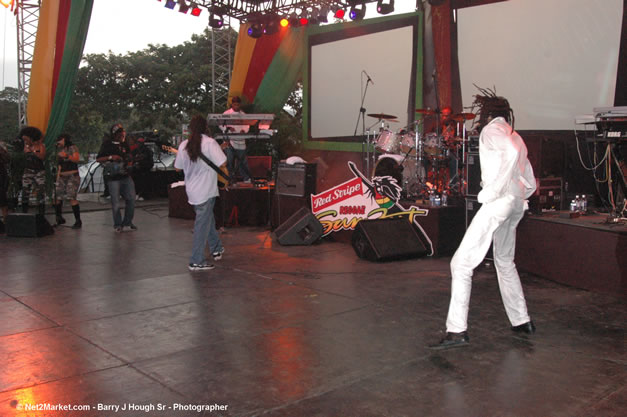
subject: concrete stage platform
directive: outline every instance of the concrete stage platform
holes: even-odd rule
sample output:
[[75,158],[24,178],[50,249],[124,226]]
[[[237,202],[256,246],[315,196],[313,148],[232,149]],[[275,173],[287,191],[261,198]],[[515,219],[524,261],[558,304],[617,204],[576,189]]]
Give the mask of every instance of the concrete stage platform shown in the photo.
[[[192,240],[190,220],[169,218],[167,200],[142,202],[135,215],[139,231],[114,234],[108,204],[84,202],[83,230],[64,228],[44,238],[0,238],[0,416],[108,417],[129,416],[526,416],[623,416],[627,409],[625,337],[626,303],[615,296],[567,287],[527,273],[522,276],[529,309],[539,331],[531,337],[515,336],[509,329],[492,268],[484,267],[475,273],[469,321],[470,347],[437,353],[425,347],[441,338],[449,299],[449,257],[429,258],[378,264],[358,259],[350,245],[325,240],[311,247],[282,247],[273,243],[268,229],[260,227],[227,228],[222,235],[227,252],[213,271],[192,274],[186,269]],[[44,406],[91,407],[91,411],[25,411],[25,405]],[[222,411],[199,413],[193,410],[201,405],[222,405]]]

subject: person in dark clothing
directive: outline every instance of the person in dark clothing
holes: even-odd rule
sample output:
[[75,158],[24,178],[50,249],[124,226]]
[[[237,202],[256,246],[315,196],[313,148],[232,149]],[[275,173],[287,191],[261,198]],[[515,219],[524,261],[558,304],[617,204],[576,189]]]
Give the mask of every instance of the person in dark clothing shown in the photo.
[[56,196],[55,212],[56,216],[56,224],[61,225],[65,223],[65,219],[62,216],[62,209],[63,199],[69,199],[75,219],[72,229],[79,229],[83,226],[80,216],[80,206],[77,197],[80,184],[80,178],[78,170],[78,162],[80,158],[79,152],[77,146],[73,144],[68,134],[61,134],[57,139],[57,178],[55,186]]
[[[114,226],[115,233],[122,232],[125,227],[128,227],[132,232],[138,229],[133,223],[135,200],[135,188],[134,183],[128,172],[128,166],[131,161],[131,153],[128,145],[126,142],[126,132],[121,124],[115,124],[111,129],[111,140],[104,141],[96,158],[96,161],[104,165],[103,172],[104,179],[108,186],[110,194]],[[124,219],[121,215],[120,195],[125,201]]]
[[42,132],[36,127],[27,126],[20,131],[19,138],[24,142],[25,168],[22,180],[22,210],[24,213],[28,212],[29,206],[29,201],[32,191],[36,193],[39,211],[40,214],[45,214],[45,178],[46,176],[44,163],[46,155],[46,148],[42,139]]
[[149,197],[149,173],[154,164],[152,151],[149,147],[145,145],[145,139],[142,137],[135,138],[131,136],[130,141],[130,147],[132,158],[132,164],[131,175],[135,184],[137,197],[138,200],[142,200]]

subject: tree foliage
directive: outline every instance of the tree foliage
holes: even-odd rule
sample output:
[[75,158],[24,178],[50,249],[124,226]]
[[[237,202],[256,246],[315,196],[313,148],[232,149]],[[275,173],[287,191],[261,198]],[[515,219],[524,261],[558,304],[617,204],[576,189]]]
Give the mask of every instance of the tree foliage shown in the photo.
[[19,128],[18,105],[18,89],[11,87],[5,87],[5,89],[0,92],[0,141],[9,141],[13,139],[17,136]]
[[[158,131],[163,140],[175,134],[181,134],[183,124],[195,113],[207,114],[211,106],[212,89],[211,76],[211,33],[207,30],[201,35],[193,35],[191,41],[172,47],[164,45],[151,45],[146,49],[124,55],[108,54],[88,54],[83,58],[84,64],[79,70],[73,101],[64,129],[73,136],[83,151],[93,152],[97,150],[103,137],[114,123],[122,123],[128,131]],[[237,35],[233,30],[233,45]],[[229,86],[215,86],[221,90]]]
[[[78,74],[70,110],[63,130],[71,135],[83,155],[98,151],[101,143],[113,124],[122,122],[127,132],[142,131],[158,131],[160,140],[166,141],[174,135],[181,135],[183,126],[195,114],[208,114],[212,107],[212,94],[215,87],[217,97],[225,95],[229,85],[212,85],[211,74],[211,37],[209,30],[200,35],[193,35],[190,41],[171,47],[164,45],[149,45],[147,49],[122,55],[114,54],[88,54],[84,56]],[[283,111],[278,115],[272,127],[278,131],[272,142],[273,146],[260,142],[251,147],[254,155],[268,154],[274,151],[275,158],[297,154],[300,147],[301,129],[302,96],[300,86],[288,99],[287,108],[291,109],[290,113]],[[14,138],[18,134],[17,89],[8,87],[0,93],[0,133],[5,140]],[[237,33],[230,29],[231,44],[236,45]],[[227,109],[225,98],[223,103],[217,103],[217,109]]]

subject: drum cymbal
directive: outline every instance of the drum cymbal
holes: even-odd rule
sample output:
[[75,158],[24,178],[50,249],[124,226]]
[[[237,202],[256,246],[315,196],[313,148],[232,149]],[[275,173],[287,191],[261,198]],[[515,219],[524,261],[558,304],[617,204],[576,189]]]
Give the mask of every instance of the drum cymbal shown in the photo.
[[374,113],[372,114],[367,114],[367,116],[380,119],[397,119],[397,116],[381,113]]
[[433,110],[429,109],[416,109],[416,113],[420,113],[426,115],[433,115],[437,113]]
[[471,120],[475,118],[475,114],[473,113],[458,113],[451,117],[454,119],[459,121],[466,120]]

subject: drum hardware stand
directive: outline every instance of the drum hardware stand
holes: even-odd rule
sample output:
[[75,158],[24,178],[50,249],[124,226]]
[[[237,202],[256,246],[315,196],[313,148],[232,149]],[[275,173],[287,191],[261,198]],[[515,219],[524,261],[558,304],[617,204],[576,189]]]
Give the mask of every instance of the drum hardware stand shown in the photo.
[[[361,102],[357,120],[356,125],[354,132],[354,136],[356,137],[360,119],[361,119],[362,123],[362,170],[368,168],[369,164],[369,159],[367,163],[363,161],[363,156],[365,151],[369,154],[370,149],[370,144],[369,139],[366,135],[365,120],[365,116],[366,110],[364,107],[365,98],[368,90],[368,86],[371,81],[370,77],[368,77],[361,99]],[[363,86],[363,72],[362,70],[361,78]],[[369,158],[369,155],[366,157]]]

